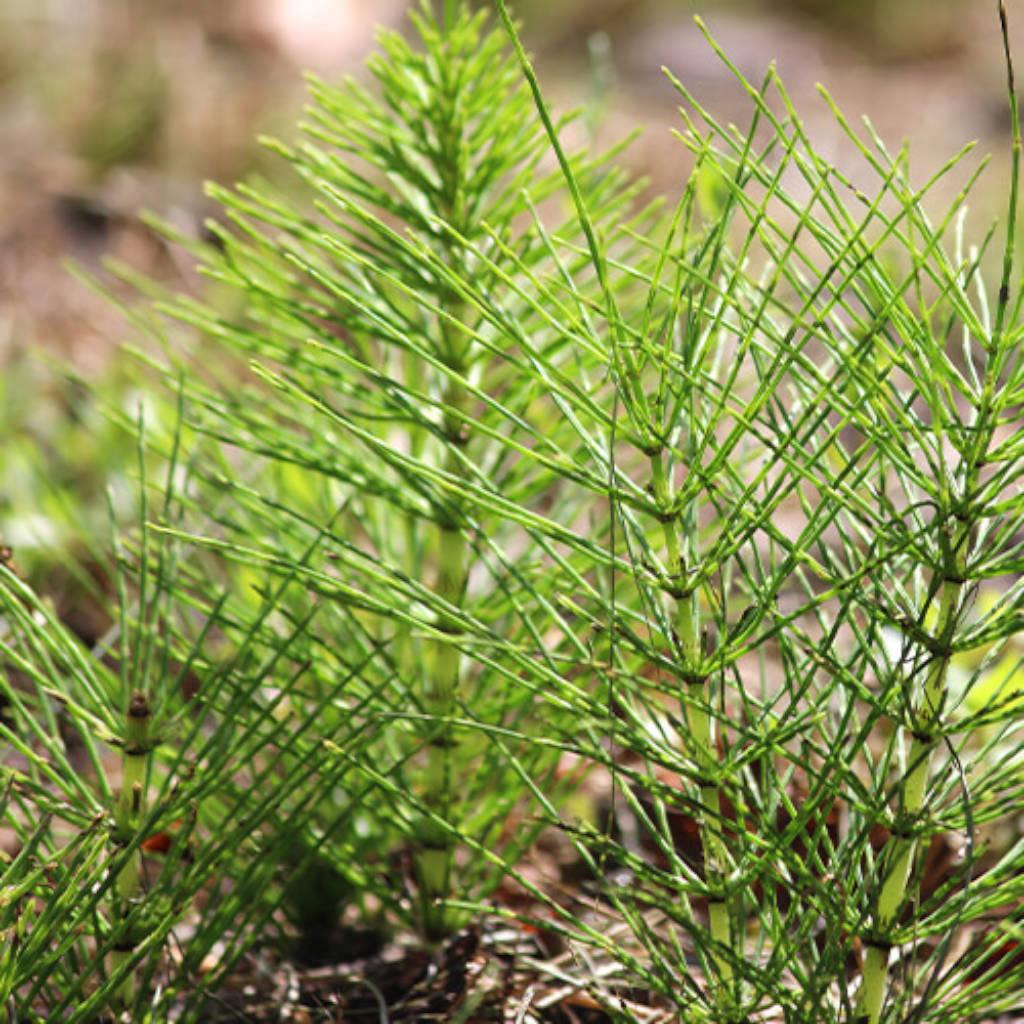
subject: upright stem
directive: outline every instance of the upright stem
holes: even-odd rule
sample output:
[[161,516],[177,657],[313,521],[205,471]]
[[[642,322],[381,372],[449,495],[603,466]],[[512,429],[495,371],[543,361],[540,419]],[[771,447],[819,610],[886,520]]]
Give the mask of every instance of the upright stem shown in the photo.
[[[434,815],[449,821],[452,808],[453,756],[457,743],[450,721],[457,708],[463,671],[462,656],[457,645],[461,627],[455,613],[442,611],[435,626],[444,636],[431,642],[423,698],[425,714],[440,720],[429,725],[424,803]],[[451,478],[466,479],[468,475],[462,454],[469,439],[466,420],[470,395],[462,382],[469,370],[470,343],[459,326],[466,314],[459,297],[446,289],[438,296],[441,313],[437,319],[437,352],[448,371],[442,383],[443,433],[446,445],[442,468]],[[440,185],[436,200],[439,215],[463,238],[473,234],[465,212],[464,194],[467,154],[460,92],[465,86],[453,66],[442,66],[435,112],[439,154],[437,168]],[[455,845],[451,831],[430,820],[423,827],[417,865],[424,932],[433,939],[444,935],[453,927],[452,914],[446,904],[450,892]],[[433,590],[445,605],[460,610],[464,602],[469,548],[461,509],[457,497],[439,511],[437,573]],[[443,30],[448,35],[456,28],[463,9],[462,0],[445,0]],[[445,238],[442,242],[446,263],[456,268],[464,259],[459,245]]]
[[[446,818],[451,810],[452,757],[455,740],[450,720],[456,709],[462,674],[462,656],[456,644],[460,627],[456,616],[442,612],[435,625],[446,636],[433,642],[424,694],[425,712],[445,721],[431,726],[426,773],[426,801],[429,809]],[[468,474],[461,455],[469,439],[465,418],[469,397],[462,380],[468,371],[469,344],[456,325],[465,313],[457,298],[448,294],[441,304],[447,314],[438,318],[439,351],[449,373],[442,384],[443,430],[446,446],[442,469],[450,476],[464,480]],[[440,937],[450,929],[445,903],[450,887],[454,844],[451,832],[429,822],[424,830],[422,851],[418,863],[424,928],[429,937]],[[461,511],[456,505],[441,511],[438,528],[438,564],[434,592],[447,605],[457,609],[464,603],[468,547]],[[449,221],[459,221],[459,181],[461,134],[454,119],[448,121],[441,146],[450,156],[443,173],[443,212]],[[456,263],[459,253],[451,246],[446,246],[448,263]]]
[[694,555],[695,537],[686,537],[688,550],[685,556],[680,544],[680,514],[673,507],[673,492],[662,461],[662,454],[658,453],[650,458],[654,494],[660,508],[664,542],[672,581],[670,593],[674,603],[674,625],[683,662],[682,674],[687,690],[684,709],[699,779],[699,825],[703,851],[705,880],[711,893],[708,904],[710,932],[717,949],[711,953],[720,980],[727,991],[731,986],[733,971],[729,956],[720,949],[731,949],[733,944],[729,910],[725,894],[724,879],[727,858],[720,826],[722,801],[719,787],[715,779],[715,742],[713,721],[708,709],[710,704],[710,682],[703,668],[700,632],[700,612],[697,592],[686,584],[687,558]]
[[[452,751],[455,744],[450,720],[456,708],[462,672],[462,656],[456,644],[460,624],[451,614],[440,614],[436,627],[447,635],[433,642],[424,700],[426,714],[444,720],[431,726],[426,773],[426,803],[432,811],[446,817],[450,807]],[[450,832],[428,822],[423,835],[423,849],[419,858],[419,878],[422,890],[425,931],[434,938],[448,930],[444,902],[449,891],[454,843]],[[462,605],[466,581],[467,542],[463,525],[456,516],[442,519],[438,532],[438,567],[434,593],[446,604],[458,608]],[[463,385],[449,379],[444,389],[445,431],[449,446],[444,461],[445,472],[457,476],[464,476],[463,464],[457,453],[465,443],[465,429],[460,413],[464,411],[467,397]]]
[[[151,749],[150,732],[151,709],[147,697],[137,691],[131,697],[126,713],[125,741],[122,753],[120,788],[114,810],[113,846],[120,848],[126,846],[132,841],[145,808],[146,796],[145,792],[148,761]],[[118,872],[113,889],[113,917],[120,934],[110,957],[111,974],[116,972],[135,950],[136,938],[125,922],[142,890],[141,851],[136,847]],[[131,1006],[134,996],[134,979],[130,973],[117,990],[115,1000],[123,1007]]]
[[924,806],[933,755],[940,738],[941,714],[945,702],[948,669],[951,658],[950,648],[964,586],[966,537],[957,538],[942,588],[935,636],[937,653],[927,675],[915,717],[907,771],[901,785],[897,825],[881,854],[882,878],[875,907],[872,933],[867,937],[860,997],[860,1018],[871,1024],[879,1024],[887,986],[891,929],[906,901],[916,895],[911,880],[918,840],[909,832]]

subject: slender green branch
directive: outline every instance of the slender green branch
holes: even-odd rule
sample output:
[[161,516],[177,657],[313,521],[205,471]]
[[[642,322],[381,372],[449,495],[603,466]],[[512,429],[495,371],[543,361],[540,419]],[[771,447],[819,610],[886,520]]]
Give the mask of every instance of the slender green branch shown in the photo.
[[1012,128],[1011,171],[1007,214],[1006,233],[994,335],[998,341],[1002,336],[1010,300],[1010,288],[1016,244],[1016,222],[1018,209],[1022,147],[1022,133],[1020,120],[1019,101],[1016,90],[1014,68],[1009,38],[1008,15],[1005,0],[999,0],[999,13],[1007,80],[1007,93]]

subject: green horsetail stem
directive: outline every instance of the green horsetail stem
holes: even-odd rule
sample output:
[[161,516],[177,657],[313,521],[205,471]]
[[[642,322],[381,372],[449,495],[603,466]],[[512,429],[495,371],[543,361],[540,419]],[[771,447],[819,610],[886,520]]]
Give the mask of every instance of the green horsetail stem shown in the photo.
[[[425,803],[429,810],[443,818],[448,818],[451,808],[453,754],[456,743],[450,721],[456,709],[462,674],[462,656],[456,644],[459,624],[451,615],[441,613],[436,626],[445,636],[433,641],[423,697],[425,713],[442,721],[430,724],[425,779]],[[454,842],[451,832],[432,822],[425,823],[420,839],[421,849],[417,861],[424,931],[432,939],[443,935],[451,928],[446,904],[451,882]],[[453,375],[446,380],[443,390],[443,426],[447,449],[442,467],[447,475],[463,478],[467,473],[460,454],[468,439],[464,418],[469,394],[461,380],[464,369],[466,343],[455,336],[449,323],[441,323],[445,359]],[[438,526],[438,563],[434,591],[444,604],[459,609],[464,600],[468,547],[464,526],[457,510],[445,511]]]
[[[457,645],[460,626],[456,617],[442,610],[435,624],[441,635],[432,642],[423,694],[424,712],[436,720],[429,725],[424,804],[436,816],[450,823],[456,740],[450,722],[457,708],[463,673],[463,658]],[[468,368],[470,343],[459,328],[466,311],[458,295],[442,287],[437,318],[437,347],[441,362],[448,371],[442,385],[442,435],[446,444],[442,468],[447,477],[462,480],[468,476],[462,453],[468,441],[466,417],[469,396],[463,380]],[[439,105],[434,115],[437,134],[437,208],[444,221],[454,226],[458,235],[472,235],[465,208],[467,130],[461,114],[459,75],[443,68],[437,85]],[[452,929],[449,900],[455,844],[452,832],[432,820],[424,823],[416,865],[419,882],[423,931],[430,938],[440,938]],[[444,606],[461,610],[464,601],[468,548],[463,516],[457,500],[450,498],[438,511],[437,562],[434,592]],[[465,11],[463,0],[445,0],[441,28],[446,48]],[[458,246],[447,236],[442,243],[446,264],[456,268],[461,262]]]
[[[131,843],[145,808],[145,790],[148,762],[152,747],[150,737],[151,708],[148,699],[143,693],[137,692],[131,696],[126,713],[125,740],[122,753],[120,786],[114,810],[113,844],[117,851]],[[117,972],[135,949],[135,937],[127,930],[125,922],[142,888],[141,851],[137,848],[129,854],[117,874],[113,890],[114,910],[114,927],[122,930],[110,958],[111,974]],[[116,992],[116,1001],[123,1006],[131,1005],[134,997],[134,979],[130,973]]]
[[939,652],[929,670],[915,717],[907,771],[902,781],[899,795],[898,824],[882,852],[881,882],[875,906],[872,933],[866,938],[860,1002],[861,1016],[870,1024],[879,1024],[887,987],[891,929],[903,907],[916,896],[916,888],[911,882],[918,843],[912,834],[913,824],[924,808],[933,755],[940,739],[940,715],[945,702],[948,670],[951,658],[950,645],[958,614],[963,588],[964,557],[960,554],[954,556],[953,574],[943,582],[936,631],[936,641]]
[[721,981],[728,989],[733,977],[732,966],[728,955],[720,950],[733,948],[729,910],[724,889],[726,853],[719,823],[721,814],[721,792],[714,779],[715,751],[712,720],[708,710],[710,702],[710,682],[703,668],[703,654],[701,647],[698,593],[684,584],[687,560],[681,548],[678,531],[680,514],[673,510],[673,495],[660,454],[650,457],[653,493],[660,509],[664,540],[670,573],[673,580],[671,593],[675,614],[674,625],[683,662],[682,672],[687,690],[684,713],[688,725],[692,753],[699,777],[699,806],[698,819],[703,852],[705,881],[711,893],[708,902],[709,928],[716,949],[711,954]]

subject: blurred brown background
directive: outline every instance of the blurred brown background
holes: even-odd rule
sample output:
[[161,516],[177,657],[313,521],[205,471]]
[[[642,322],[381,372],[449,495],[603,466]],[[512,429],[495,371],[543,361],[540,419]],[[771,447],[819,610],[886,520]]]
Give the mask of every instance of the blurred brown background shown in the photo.
[[[326,75],[359,74],[377,23],[402,25],[405,0],[0,0],[0,366],[19,350],[42,349],[69,357],[87,375],[99,371],[112,348],[130,334],[121,319],[63,269],[68,257],[90,268],[110,254],[166,281],[188,276],[187,260],[163,246],[135,219],[147,207],[194,233],[209,210],[200,190],[204,178],[232,181],[251,173],[278,174],[254,140],[259,132],[290,135],[303,101],[302,68]],[[692,22],[699,12],[740,69],[757,81],[774,58],[825,155],[840,160],[847,149],[814,89],[823,80],[851,118],[866,112],[894,148],[909,136],[921,176],[970,138],[980,138],[983,150],[1006,150],[1007,121],[996,0],[786,0],[751,2],[668,0],[520,0],[517,8],[549,94],[560,106],[590,104],[602,114],[601,134],[614,139],[639,124],[647,130],[628,158],[661,189],[670,189],[685,173],[684,149],[671,136],[678,98],[658,70],[669,65],[706,105],[728,119],[744,120],[747,104]],[[1008,2],[1019,53],[1024,54],[1024,10],[1019,0]],[[989,179],[994,183],[1006,161],[998,159]]]

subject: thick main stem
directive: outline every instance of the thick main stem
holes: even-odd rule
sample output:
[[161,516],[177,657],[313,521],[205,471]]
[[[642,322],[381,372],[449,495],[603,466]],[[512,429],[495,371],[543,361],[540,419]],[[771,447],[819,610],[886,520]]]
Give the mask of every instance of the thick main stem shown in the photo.
[[879,1024],[887,987],[891,928],[907,900],[915,897],[911,880],[918,841],[908,832],[923,809],[934,751],[939,741],[938,728],[946,694],[947,673],[951,655],[949,650],[963,589],[964,558],[962,554],[953,555],[951,571],[943,583],[936,632],[938,653],[928,673],[917,709],[907,771],[901,785],[898,819],[899,831],[894,831],[882,853],[883,876],[875,906],[873,933],[867,937],[860,997],[860,1018],[871,1024]]
[[[433,641],[424,694],[424,711],[440,720],[430,725],[425,783],[427,808],[440,817],[449,818],[452,787],[452,755],[455,742],[450,721],[456,709],[462,673],[462,656],[456,643],[461,626],[454,615],[444,611],[438,616],[437,629],[446,635]],[[432,821],[424,826],[418,865],[424,931],[433,938],[447,933],[450,924],[446,906],[451,880],[454,843],[451,832]],[[469,395],[460,379],[465,371],[466,342],[457,336],[449,322],[440,326],[447,364],[453,375],[447,379],[443,387],[444,433],[448,445],[442,469],[450,476],[464,479],[466,472],[460,453],[468,440],[464,416]],[[457,508],[445,512],[438,526],[438,567],[434,590],[440,601],[454,609],[462,608],[467,572],[468,541]]]
[[[441,825],[437,818],[451,825],[454,750],[457,745],[451,721],[456,710],[463,673],[463,659],[458,644],[461,625],[457,612],[462,609],[465,593],[469,544],[457,492],[438,509],[438,563],[434,591],[442,606],[435,624],[441,636],[431,642],[423,695],[424,711],[430,716],[424,802],[432,817],[424,822],[416,865],[420,889],[422,922],[425,933],[433,939],[445,935],[452,925],[449,900],[455,844],[452,830]],[[443,435],[446,445],[442,468],[447,477],[462,481],[469,477],[462,453],[468,441],[467,414],[469,396],[464,381],[469,369],[470,342],[460,329],[465,313],[464,305],[453,291],[443,288],[438,298],[437,351],[446,370],[442,385]],[[434,114],[437,136],[438,214],[455,229],[453,237],[470,237],[473,233],[466,217],[464,195],[467,152],[459,91],[465,86],[454,63],[441,65]],[[443,33],[450,38],[464,12],[463,0],[444,0]],[[457,268],[463,261],[460,246],[445,235],[441,243],[446,264]]]
[[[151,709],[145,694],[136,692],[131,697],[126,714],[125,740],[122,754],[120,787],[114,810],[114,826],[112,841],[115,847],[122,848],[130,844],[145,808],[147,767],[151,749],[150,730]],[[141,852],[136,848],[129,855],[117,874],[113,890],[113,918],[120,935],[110,956],[110,970],[113,975],[135,951],[136,939],[125,922],[142,890]],[[130,973],[117,989],[115,1000],[123,1007],[131,1006],[134,996],[134,978]]]
[[[672,511],[673,495],[660,455],[651,456],[652,483],[655,497],[662,512],[663,535],[671,578],[671,594],[674,604],[674,626],[683,663],[683,677],[688,691],[684,709],[699,779],[699,824],[704,861],[705,880],[711,893],[708,904],[710,933],[716,947],[712,954],[719,978],[728,990],[734,974],[729,957],[720,950],[732,948],[730,916],[724,889],[725,850],[720,826],[722,801],[720,789],[715,780],[715,742],[713,722],[710,712],[710,682],[702,669],[703,657],[701,648],[698,594],[686,584],[686,559],[680,546],[678,514]],[[694,547],[691,536],[688,547]]]

